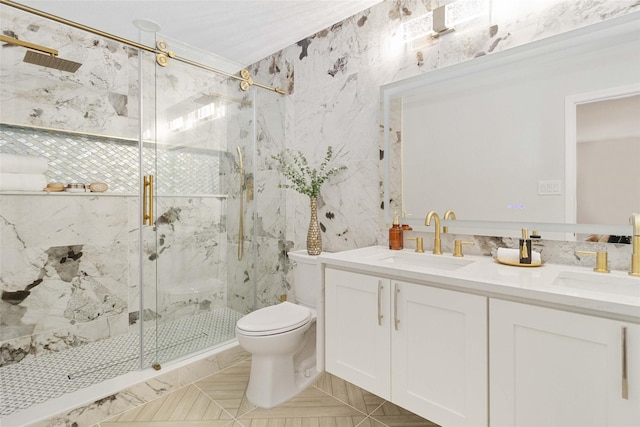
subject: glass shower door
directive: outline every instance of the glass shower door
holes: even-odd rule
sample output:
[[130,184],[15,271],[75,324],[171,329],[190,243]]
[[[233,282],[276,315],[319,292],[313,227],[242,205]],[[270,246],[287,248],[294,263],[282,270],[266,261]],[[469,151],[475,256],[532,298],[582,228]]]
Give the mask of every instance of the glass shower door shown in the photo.
[[[242,92],[236,80],[227,78],[212,71],[169,58],[165,66],[155,66],[153,151],[145,152],[143,185],[147,188],[146,200],[153,225],[147,224],[142,258],[145,294],[145,309],[152,321],[146,323],[145,352],[152,363],[160,363],[194,353],[234,339],[236,322],[242,313],[250,311],[253,305],[254,286],[251,278],[228,274],[230,268],[244,272],[252,265],[253,252],[244,239],[252,227],[251,202],[247,189],[253,160],[253,103],[251,92]],[[211,63],[208,54],[163,37],[164,46],[180,57],[188,58],[199,63]],[[228,276],[242,281],[247,308],[238,310],[230,309]]]

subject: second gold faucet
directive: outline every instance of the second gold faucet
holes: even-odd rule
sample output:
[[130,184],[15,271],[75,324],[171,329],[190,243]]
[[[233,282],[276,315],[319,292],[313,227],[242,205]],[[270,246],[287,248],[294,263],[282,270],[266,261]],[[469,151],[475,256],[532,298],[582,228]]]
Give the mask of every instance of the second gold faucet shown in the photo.
[[425,226],[429,226],[433,218],[435,222],[435,232],[434,245],[433,254],[442,255],[441,244],[440,219],[438,215],[435,211],[430,211],[427,215],[425,221]]

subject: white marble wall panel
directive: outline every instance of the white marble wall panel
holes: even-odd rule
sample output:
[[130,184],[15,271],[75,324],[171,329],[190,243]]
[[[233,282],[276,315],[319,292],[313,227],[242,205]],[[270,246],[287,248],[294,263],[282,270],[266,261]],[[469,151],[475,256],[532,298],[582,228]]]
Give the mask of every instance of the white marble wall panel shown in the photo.
[[3,194],[0,200],[0,214],[5,222],[19,235],[21,240],[26,247],[39,247],[84,244],[100,244],[106,242],[125,241],[127,233],[127,221],[121,212],[126,212],[126,198],[114,196],[96,196],[72,194],[41,194],[30,196],[25,196],[17,194]]
[[257,250],[258,256],[256,257],[257,269],[256,286],[256,309],[276,304],[280,302],[280,296],[287,293],[286,285],[283,275],[286,260],[281,241],[270,238],[263,238],[257,237]]
[[118,43],[61,25],[51,25],[50,21],[2,5],[2,30],[19,39],[57,49],[61,58],[83,63],[76,73],[63,73],[59,71],[22,62],[25,49],[13,46],[3,49],[2,68],[15,70],[11,73],[3,73],[3,84],[0,89],[1,99],[12,99],[12,108],[2,109],[1,120],[9,123],[33,125],[126,137],[135,136],[135,123],[130,120],[128,115],[129,73],[137,70],[129,67],[131,57],[136,55],[136,51]]
[[[332,145],[335,155],[334,165],[345,165],[348,169],[333,177],[323,186],[321,193],[324,204],[320,209],[320,222],[327,227],[330,223],[331,230],[323,229],[323,250],[334,251],[357,247],[365,242],[373,243],[379,214],[379,151],[372,148],[378,145],[379,128],[370,124],[371,117],[378,118],[379,106],[377,89],[379,84],[374,75],[365,72],[334,80],[332,84],[310,90],[312,96],[306,92],[296,92],[296,122],[308,124],[302,129],[296,128],[297,144],[294,149],[299,149],[315,162],[319,162],[325,155],[327,146]],[[300,224],[297,220],[294,234],[297,248],[304,247],[308,224],[308,218]],[[301,206],[296,209],[301,212],[308,212],[308,206]],[[361,183],[358,187],[351,186],[355,182]],[[303,202],[308,205],[308,200]]]
[[258,105],[256,109],[257,128],[256,143],[256,169],[260,171],[272,169],[273,163],[272,156],[279,154],[285,147],[285,124],[287,103],[285,98],[280,95],[271,95],[280,97]]
[[56,246],[45,248],[30,248],[31,252],[44,254],[32,262],[23,273],[27,283],[15,282],[17,276],[8,274],[9,280],[4,275],[11,272],[3,266],[25,265],[7,260],[6,254],[15,255],[16,251],[12,253],[3,240],[2,263],[2,299],[0,307],[3,314],[0,338],[2,348],[12,354],[11,348],[21,347],[25,336],[30,339],[30,353],[37,355],[89,342],[93,338],[101,339],[105,331],[114,332],[126,330],[126,323],[122,323],[127,312],[127,259],[126,244]]
[[[226,299],[226,235],[221,218],[225,201],[214,197],[162,197],[157,200],[156,232],[145,226],[145,236],[143,262],[145,299],[152,304],[145,304],[145,310],[155,310],[155,314],[163,316],[163,320],[172,320],[190,310],[212,309],[224,306]],[[192,309],[184,309],[188,305]]]
[[254,253],[253,242],[245,242],[244,250],[246,255],[241,261],[237,260],[233,255],[237,253],[237,242],[228,244],[230,257],[227,263],[227,306],[232,309],[243,314],[251,312],[254,306],[254,300],[256,296],[254,280],[256,276],[255,271],[255,265],[252,254]]
[[[254,192],[255,191],[257,199],[256,235],[260,237],[266,237],[276,239],[284,239],[284,231],[286,227],[286,223],[285,194],[279,186],[283,181],[281,174],[275,170],[265,170],[257,172]],[[271,255],[262,253],[264,255]]]

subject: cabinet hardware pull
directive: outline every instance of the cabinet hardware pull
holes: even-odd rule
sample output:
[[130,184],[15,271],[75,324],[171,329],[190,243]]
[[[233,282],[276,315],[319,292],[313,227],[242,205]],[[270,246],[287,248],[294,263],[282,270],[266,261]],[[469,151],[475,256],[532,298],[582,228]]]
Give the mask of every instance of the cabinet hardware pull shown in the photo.
[[153,175],[149,175],[143,177],[143,198],[142,202],[143,206],[143,225],[147,225],[152,226],[153,224]]
[[622,326],[622,398],[628,401],[628,380],[627,359],[627,328]]
[[381,326],[383,317],[382,310],[382,305],[381,301],[382,295],[383,286],[381,280],[379,280],[378,287],[378,293],[377,297],[378,297],[377,301],[378,305],[378,325]]
[[394,323],[395,329],[397,332],[400,321],[398,318],[398,294],[400,290],[397,283],[394,283]]

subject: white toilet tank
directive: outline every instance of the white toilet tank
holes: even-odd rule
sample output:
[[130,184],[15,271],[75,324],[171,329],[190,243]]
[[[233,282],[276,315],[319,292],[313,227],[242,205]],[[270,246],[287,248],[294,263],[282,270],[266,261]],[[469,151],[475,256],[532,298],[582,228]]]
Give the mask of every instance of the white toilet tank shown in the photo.
[[317,256],[309,255],[306,250],[289,252],[288,254],[293,270],[293,284],[297,303],[313,308],[317,308],[317,302],[320,290],[320,273],[318,265]]

